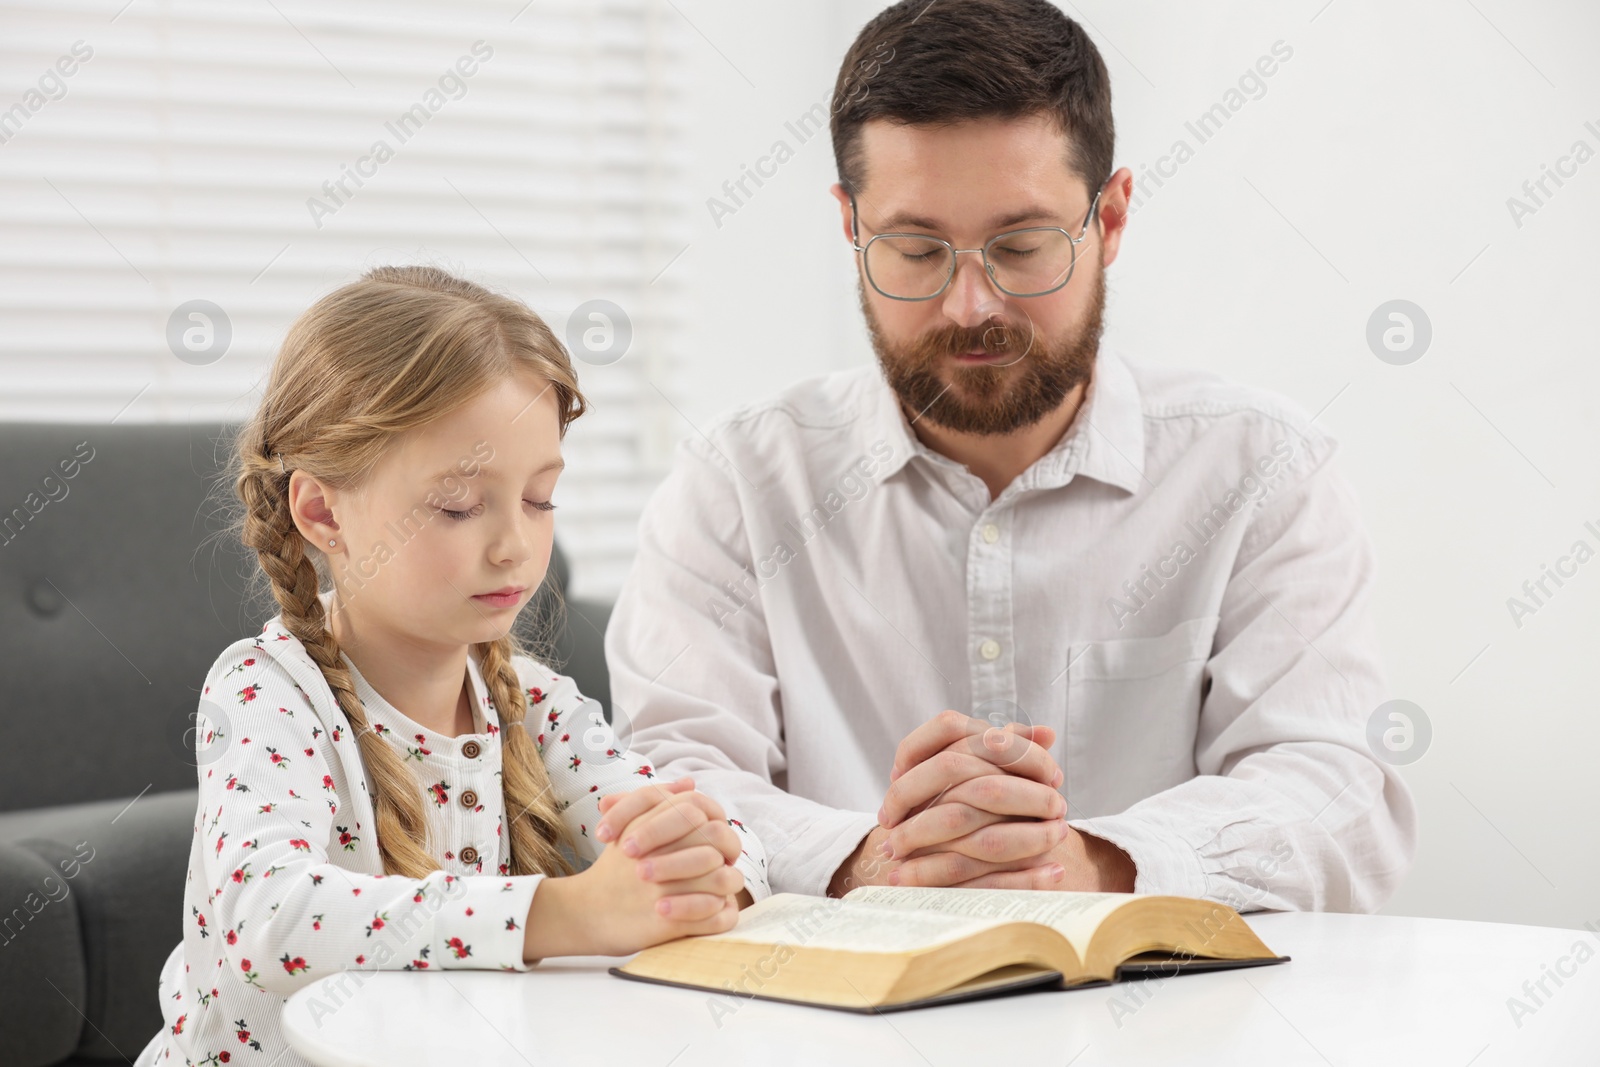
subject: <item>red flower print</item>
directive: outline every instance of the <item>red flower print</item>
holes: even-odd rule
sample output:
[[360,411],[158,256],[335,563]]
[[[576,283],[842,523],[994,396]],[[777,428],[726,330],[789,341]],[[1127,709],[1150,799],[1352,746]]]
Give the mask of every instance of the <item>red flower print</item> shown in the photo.
[[640,766],[635,773],[645,777],[655,777],[649,764],[645,763]]
[[385,928],[387,917],[386,911],[381,913],[375,913],[374,919],[366,928],[368,938],[375,931]]
[[237,932],[231,928],[225,935],[225,940],[230,946],[237,943]]
[[308,840],[303,839],[291,839],[288,843],[291,847],[299,851],[310,852],[311,850]]
[[322,785],[325,790],[333,791],[335,788],[333,780],[330,775],[324,774],[322,781]]
[[560,739],[563,742],[570,742],[570,733],[563,733]]
[[570,758],[569,769],[576,770],[581,764],[581,758],[575,755]]
[[248,984],[255,985],[258,972],[251,970],[251,962],[248,958],[240,961],[240,968],[243,975],[243,980]]
[[171,1028],[171,1032],[175,1035],[182,1034],[187,1015],[185,1014],[180,1016]]
[[470,906],[465,908],[465,915],[469,917],[474,914],[474,910]]
[[261,687],[259,684],[252,684],[239,691],[237,695],[240,703],[245,703],[254,700]]
[[286,953],[280,961],[288,974],[293,975],[305,972],[309,970],[309,966],[303,957],[296,956],[292,957]]
[[355,842],[361,840],[355,835],[351,834],[347,828],[342,826],[338,826],[339,840],[344,849],[348,851],[353,851],[357,848]]
[[323,917],[323,913],[318,913],[313,916],[313,929],[320,931],[322,927],[321,921]]
[[272,813],[275,809],[275,805],[270,802],[260,806],[258,813],[261,814]]
[[262,1047],[258,1040],[252,1040],[246,1021],[241,1019],[235,1022],[236,1031],[236,1035],[240,1043],[248,1044],[255,1050],[260,1051]]
[[269,754],[270,761],[281,769],[286,769],[290,761],[289,758],[278,753],[275,748],[267,745],[267,750]]
[[305,755],[308,757],[314,756],[314,748],[309,747],[304,750]]
[[527,689],[527,695],[531,704],[538,704],[543,702],[545,698],[545,694],[542,689],[535,687]]
[[448,791],[449,787],[446,782],[441,781],[429,787],[434,801],[437,806],[445,806],[448,802]]
[[520,928],[514,918],[507,918],[505,930],[512,931]]
[[359,965],[365,963],[365,958],[364,954],[360,954],[355,958],[355,962]]
[[471,956],[471,949],[469,945],[464,945],[460,937],[453,937],[446,942],[446,946],[451,949],[457,959],[463,959]]
[[340,741],[342,730],[342,726],[336,725],[332,732],[332,739],[336,742]]

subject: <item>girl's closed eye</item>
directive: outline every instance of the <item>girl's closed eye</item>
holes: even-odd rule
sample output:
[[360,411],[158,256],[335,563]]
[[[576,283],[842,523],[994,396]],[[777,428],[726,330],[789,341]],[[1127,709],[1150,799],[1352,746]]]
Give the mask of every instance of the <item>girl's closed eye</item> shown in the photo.
[[[461,511],[457,511],[446,509],[438,509],[453,521],[463,521],[469,518],[478,511],[478,505],[473,508]],[[524,500],[525,503],[540,511],[553,511],[558,507],[549,501],[536,501]]]

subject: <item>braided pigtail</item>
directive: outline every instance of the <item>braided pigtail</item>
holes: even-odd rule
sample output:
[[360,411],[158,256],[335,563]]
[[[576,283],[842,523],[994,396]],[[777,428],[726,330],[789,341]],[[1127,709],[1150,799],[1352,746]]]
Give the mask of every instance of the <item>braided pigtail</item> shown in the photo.
[[244,545],[254,550],[282,612],[285,628],[303,644],[333,691],[357,741],[364,766],[374,782],[373,797],[378,842],[385,872],[417,878],[441,867],[426,848],[427,826],[422,788],[395,748],[372,730],[334,636],[325,623],[325,610],[318,594],[319,576],[306,551],[305,541],[291,518],[288,494],[289,476],[281,471],[278,462],[259,454],[237,476],[236,489],[245,506]]
[[529,703],[511,659],[518,651],[510,634],[495,641],[478,644],[481,672],[500,720],[502,749],[502,781],[507,817],[506,831],[510,836],[513,874],[572,874],[572,867],[557,847],[560,843],[573,847],[570,834],[561,818],[540,751],[525,722]]

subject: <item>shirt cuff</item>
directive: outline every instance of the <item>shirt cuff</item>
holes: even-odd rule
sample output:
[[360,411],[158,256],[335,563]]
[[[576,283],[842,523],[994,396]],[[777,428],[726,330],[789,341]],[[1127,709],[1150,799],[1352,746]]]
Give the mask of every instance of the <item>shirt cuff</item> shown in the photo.
[[1192,845],[1176,834],[1158,831],[1145,820],[1124,814],[1068,821],[1070,827],[1113,844],[1124,851],[1134,863],[1136,870],[1134,893],[1162,894],[1201,898],[1205,895],[1207,881],[1198,852]]
[[878,823],[877,813],[838,810],[829,817],[814,820],[770,858],[769,873],[774,892],[792,892],[825,897],[834,873]]
[[733,865],[744,875],[745,888],[749,890],[753,902],[758,902],[772,894],[765,867],[764,861],[752,856],[750,852],[742,849],[740,855]]
[[443,902],[435,916],[434,935],[435,966],[444,969],[498,969],[512,971],[528,971],[537,963],[524,962],[525,926],[536,890],[546,876],[542,874],[502,877],[446,875],[442,893]]

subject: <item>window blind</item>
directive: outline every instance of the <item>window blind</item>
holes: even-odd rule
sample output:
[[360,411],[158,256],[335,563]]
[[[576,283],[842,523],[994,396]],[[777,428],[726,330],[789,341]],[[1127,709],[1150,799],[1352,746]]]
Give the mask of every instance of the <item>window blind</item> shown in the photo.
[[[199,422],[247,418],[287,324],[319,296],[382,262],[429,262],[519,295],[563,337],[588,335],[592,346],[632,334],[625,353],[572,349],[592,410],[569,431],[556,534],[573,561],[573,595],[608,595],[617,589],[633,554],[636,518],[681,432],[667,386],[682,333],[680,284],[671,266],[690,238],[677,102],[682,96],[684,29],[670,9],[641,0],[303,2],[211,3],[150,0],[0,2],[0,419],[36,421]],[[590,301],[608,301],[623,317],[592,318]]]

